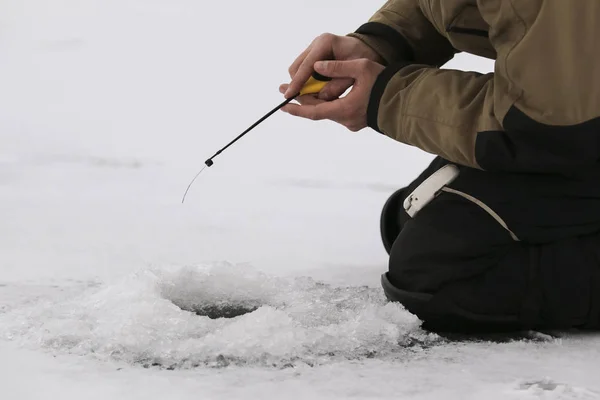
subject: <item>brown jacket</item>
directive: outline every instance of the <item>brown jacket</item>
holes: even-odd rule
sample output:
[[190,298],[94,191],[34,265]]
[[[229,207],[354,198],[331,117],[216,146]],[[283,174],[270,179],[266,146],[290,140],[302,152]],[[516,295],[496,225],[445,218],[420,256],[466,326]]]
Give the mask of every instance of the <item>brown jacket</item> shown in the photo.
[[[459,164],[489,171],[506,171],[561,174],[597,167],[600,156],[600,0],[390,0],[364,25],[351,35],[359,38],[378,52],[387,62],[387,68],[380,76],[373,89],[369,106],[369,126],[401,142],[415,146]],[[459,51],[495,59],[495,72],[488,74],[439,69]]]

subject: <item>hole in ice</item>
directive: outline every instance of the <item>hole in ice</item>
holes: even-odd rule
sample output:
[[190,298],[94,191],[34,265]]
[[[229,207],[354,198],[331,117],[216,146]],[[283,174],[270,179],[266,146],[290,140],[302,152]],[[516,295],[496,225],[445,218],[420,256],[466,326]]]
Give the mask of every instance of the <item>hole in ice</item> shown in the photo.
[[87,289],[81,294],[65,300],[53,299],[37,303],[31,306],[12,309],[0,316],[0,337],[22,341],[24,345],[39,346],[60,352],[94,357],[101,360],[125,362],[137,366],[177,369],[202,368],[223,368],[233,365],[283,368],[321,365],[345,360],[382,359],[404,359],[444,341],[439,336],[422,330],[418,319],[399,305],[386,301],[381,289],[364,287],[335,287],[306,278],[278,278],[266,275],[248,266],[223,263],[205,266],[160,268],[142,271],[101,287]]
[[[170,301],[181,310],[212,319],[233,319],[253,312],[263,305],[269,293],[270,288],[260,284],[259,280],[249,275],[243,281],[228,273],[232,270],[225,265],[220,270],[216,269],[199,276],[195,270],[182,270],[180,274],[162,282],[161,287],[161,293],[164,298]],[[248,270],[240,273],[252,273]]]
[[235,318],[255,311],[259,308],[257,307],[239,304],[225,304],[221,305],[213,304],[199,304],[195,305],[183,304],[177,304],[175,301],[174,304],[184,311],[192,312],[199,316],[205,316],[211,319],[227,318],[228,319]]

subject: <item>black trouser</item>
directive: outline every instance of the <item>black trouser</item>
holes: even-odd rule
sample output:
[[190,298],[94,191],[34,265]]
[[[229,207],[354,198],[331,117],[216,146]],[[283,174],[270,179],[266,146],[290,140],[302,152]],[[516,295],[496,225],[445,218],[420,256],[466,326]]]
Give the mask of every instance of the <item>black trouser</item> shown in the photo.
[[[411,219],[402,208],[403,199],[425,179],[448,162],[438,157],[412,184],[396,193],[390,198],[382,214],[382,238],[390,255],[389,272],[382,277],[383,288],[388,299],[400,302],[411,312],[423,320],[426,328],[438,331],[478,332],[485,331],[506,331],[530,329],[598,328],[600,324],[600,233],[575,236],[544,243],[530,243],[516,240],[489,214],[474,203],[457,195],[444,192]],[[468,182],[462,181],[461,186],[468,187]]]

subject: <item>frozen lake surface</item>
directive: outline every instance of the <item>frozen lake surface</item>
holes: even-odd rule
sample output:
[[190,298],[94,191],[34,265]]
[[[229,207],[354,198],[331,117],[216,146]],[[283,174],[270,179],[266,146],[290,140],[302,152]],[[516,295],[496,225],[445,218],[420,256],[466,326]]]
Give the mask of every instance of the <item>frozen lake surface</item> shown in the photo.
[[[378,5],[356,0],[320,2],[309,0],[296,4],[274,1],[209,3],[187,0],[55,0],[4,0],[0,5],[0,258],[0,398],[5,399],[343,399],[600,399],[600,336],[593,333],[525,334],[512,338],[450,339],[422,331],[418,320],[398,305],[386,303],[378,282],[388,260],[379,239],[379,211],[389,195],[415,177],[432,157],[367,130],[355,135],[331,123],[311,123],[279,113],[223,155],[196,182],[183,206],[180,199],[186,186],[206,158],[282,100],[277,86],[287,80],[287,66],[314,36],[326,31],[345,34],[365,22]],[[491,72],[492,62],[461,54],[447,67]]]

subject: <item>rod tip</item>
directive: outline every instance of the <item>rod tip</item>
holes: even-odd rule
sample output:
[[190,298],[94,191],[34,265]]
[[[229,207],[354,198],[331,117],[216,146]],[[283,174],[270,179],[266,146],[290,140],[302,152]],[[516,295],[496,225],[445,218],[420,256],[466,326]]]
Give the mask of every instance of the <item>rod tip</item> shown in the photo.
[[210,159],[205,162],[206,166],[210,167],[215,163]]

